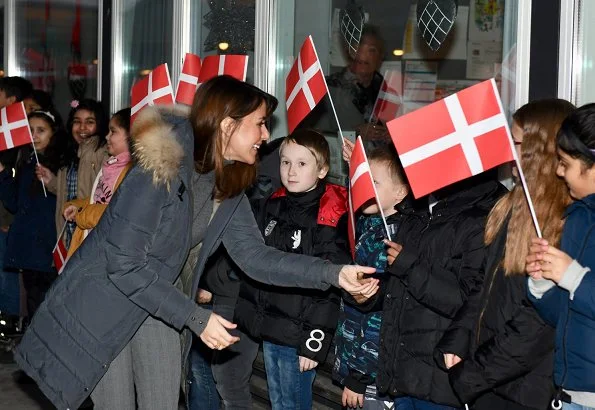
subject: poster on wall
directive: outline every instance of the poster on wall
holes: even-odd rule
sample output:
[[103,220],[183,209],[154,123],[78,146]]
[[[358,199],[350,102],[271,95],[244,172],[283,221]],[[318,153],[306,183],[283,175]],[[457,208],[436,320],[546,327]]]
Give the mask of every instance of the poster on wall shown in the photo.
[[470,0],[469,29],[469,39],[476,41],[494,41],[501,42],[503,38],[504,12],[504,0]]
[[435,95],[435,101],[440,100],[448,96],[456,93],[464,89],[472,86],[478,83],[480,81],[470,80],[438,80],[436,84]]
[[487,79],[495,77],[502,59],[502,42],[486,41],[470,41],[468,44],[468,55],[466,67],[466,77],[469,79]]
[[444,59],[465,60],[467,57],[467,35],[468,29],[469,7],[465,6],[459,6],[454,26],[442,46],[435,52],[430,49],[423,39],[417,25],[416,3],[410,9],[405,31],[404,42],[403,41],[405,55],[404,53],[403,59],[435,60]]
[[403,90],[403,113],[408,113],[424,106],[434,101],[436,88],[438,65],[436,61],[415,60],[405,61],[404,83]]

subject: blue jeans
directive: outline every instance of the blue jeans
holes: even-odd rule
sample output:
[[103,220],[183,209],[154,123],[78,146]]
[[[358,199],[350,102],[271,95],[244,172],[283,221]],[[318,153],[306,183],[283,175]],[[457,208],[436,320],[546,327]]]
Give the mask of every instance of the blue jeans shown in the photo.
[[306,410],[312,408],[312,385],[316,374],[314,369],[306,372],[300,372],[299,365],[299,357],[295,348],[273,344],[268,342],[263,342],[263,349],[269,396],[273,410]]
[[580,404],[572,403],[563,403],[563,405],[562,410],[594,410],[595,408],[581,405]]
[[427,401],[405,396],[406,397],[399,397],[395,399],[395,410],[456,410],[459,408],[443,405],[437,404]]
[[188,378],[187,405],[188,410],[219,410],[220,400],[211,368],[211,364],[213,351],[204,344],[200,338],[194,336],[192,347],[189,356],[190,364],[187,377]]

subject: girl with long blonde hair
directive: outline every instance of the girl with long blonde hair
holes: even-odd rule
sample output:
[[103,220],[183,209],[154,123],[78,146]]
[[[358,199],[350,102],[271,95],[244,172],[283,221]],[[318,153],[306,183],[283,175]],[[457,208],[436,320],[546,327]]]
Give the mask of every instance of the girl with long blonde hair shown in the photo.
[[[529,252],[532,237],[537,234],[522,185],[518,184],[498,201],[488,216],[485,233],[485,243],[488,249],[483,290],[468,302],[464,316],[473,320],[466,322],[473,326],[461,326],[453,332],[463,341],[468,340],[469,354],[461,359],[456,354],[444,355],[452,386],[463,403],[472,404],[474,409],[546,409],[552,393],[552,357],[554,342],[554,330],[541,319],[528,300],[525,270],[525,259]],[[571,200],[566,185],[556,175],[557,158],[556,149],[556,135],[564,119],[574,110],[574,106],[565,100],[550,99],[532,102],[522,107],[514,114],[512,132],[530,193],[544,238],[554,245],[559,243],[563,226],[563,212]]]

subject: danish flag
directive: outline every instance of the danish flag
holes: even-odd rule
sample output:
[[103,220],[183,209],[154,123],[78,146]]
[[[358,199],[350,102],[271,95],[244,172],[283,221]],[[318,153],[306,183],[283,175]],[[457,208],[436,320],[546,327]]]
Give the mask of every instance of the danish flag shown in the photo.
[[387,70],[375,103],[372,115],[372,120],[378,121],[379,120],[385,123],[397,117],[402,104],[402,77],[400,72],[395,70]]
[[62,273],[62,271],[67,261],[67,250],[61,235],[56,244],[52,252],[53,256],[54,264],[58,273]]
[[198,78],[198,83],[201,84],[209,80],[214,77],[221,75],[229,75],[241,81],[245,81],[247,75],[248,55],[214,55],[205,57],[202,64]]
[[491,79],[470,87],[427,106],[388,122],[387,126],[415,196],[420,197],[453,183],[470,177],[507,162],[514,160],[513,144],[508,125],[496,87],[495,81]]
[[188,105],[192,105],[195,93],[198,85],[199,75],[201,68],[201,61],[199,56],[191,53],[186,53],[176,92],[176,102]]
[[314,108],[327,93],[328,91],[320,63],[315,48],[312,37],[308,36],[304,42],[297,57],[286,78],[286,102],[288,127],[290,134],[297,126]]
[[166,63],[158,66],[147,76],[139,81],[132,87],[131,94],[131,121],[133,121],[137,113],[143,108],[148,105],[152,106],[157,104],[164,105],[174,104],[173,92],[167,64]]
[[29,124],[23,102],[19,102],[6,106],[0,110],[0,151],[8,149],[33,142]]
[[377,199],[375,187],[373,179],[365,152],[361,136],[357,137],[350,160],[349,171],[350,186],[349,195],[348,233],[350,246],[353,257],[355,250],[355,214],[363,204],[373,199]]

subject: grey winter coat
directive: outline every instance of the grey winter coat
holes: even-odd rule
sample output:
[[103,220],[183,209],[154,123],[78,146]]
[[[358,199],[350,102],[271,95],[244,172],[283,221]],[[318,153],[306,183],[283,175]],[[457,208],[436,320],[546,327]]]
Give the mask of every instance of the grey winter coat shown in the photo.
[[[62,274],[48,293],[45,301],[39,308],[15,353],[15,359],[20,367],[35,380],[46,396],[60,409],[76,409],[90,393],[106,371],[110,363],[129,341],[148,315],[157,317],[181,330],[195,304],[171,284],[177,277],[188,252],[190,237],[189,227],[186,222],[190,217],[192,208],[188,188],[190,175],[189,162],[183,162],[183,147],[174,139],[175,127],[164,123],[156,112],[147,112],[147,115],[137,117],[133,129],[135,166],[127,174],[99,222],[67,264]],[[147,133],[142,130],[157,124],[161,133]]]
[[[197,335],[204,331],[210,312],[199,307],[172,284],[179,275],[189,250],[192,203],[190,188],[193,145],[192,129],[187,119],[161,114],[155,109],[145,109],[135,120],[133,130],[135,165],[124,179],[99,223],[68,263],[64,271],[48,293],[16,351],[15,359],[20,367],[37,382],[44,394],[60,409],[75,409],[88,396],[105,373],[110,363],[124,347],[149,315],[156,317],[178,329],[188,326]],[[337,284],[340,267],[319,259],[285,253],[265,246],[245,195],[222,202],[207,229],[192,280],[191,295],[195,294],[207,258],[222,243],[240,268],[255,279],[270,284],[324,289]],[[198,196],[209,196],[212,192],[200,192]]]

